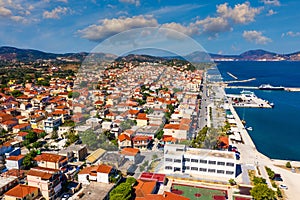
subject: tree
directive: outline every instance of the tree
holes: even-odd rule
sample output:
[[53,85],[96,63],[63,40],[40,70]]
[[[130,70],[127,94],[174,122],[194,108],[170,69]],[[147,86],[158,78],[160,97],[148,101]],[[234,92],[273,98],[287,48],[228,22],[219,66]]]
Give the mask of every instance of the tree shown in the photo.
[[265,184],[260,183],[256,185],[250,190],[250,193],[253,197],[255,200],[274,200],[275,196],[275,192]]
[[135,185],[137,181],[136,180],[134,177],[129,177],[126,179],[126,183],[128,183],[128,184],[133,186],[134,185]]
[[37,134],[31,131],[28,131],[28,133],[25,138],[25,140],[29,141],[29,143],[33,143],[34,142],[38,139]]
[[80,95],[80,93],[78,92],[69,92],[68,95],[69,100],[71,98],[75,98],[75,99],[79,97]]
[[18,90],[15,90],[11,92],[11,95],[16,98],[24,94],[22,92]]
[[235,185],[236,183],[234,179],[229,179],[229,181],[228,181],[230,185]]
[[36,155],[37,152],[35,151],[31,151],[27,154],[26,154],[23,160],[22,165],[26,168],[24,169],[29,169],[34,166],[33,159]]
[[51,139],[55,139],[54,140],[58,138],[58,134],[57,131],[54,131],[51,136]]
[[266,179],[262,178],[263,177],[258,177],[254,176],[252,182],[253,180],[254,185],[262,184],[266,184]]
[[164,132],[165,131],[161,130],[154,136],[159,140],[161,140],[164,134]]
[[271,168],[265,167],[266,170],[270,179],[273,179],[275,175],[275,172],[270,169]]
[[290,162],[287,162],[286,165],[287,168],[292,168],[292,166]]
[[129,184],[131,183],[124,182],[126,183],[122,183],[116,187],[111,191],[109,195],[111,200],[127,200],[132,199],[132,185]]

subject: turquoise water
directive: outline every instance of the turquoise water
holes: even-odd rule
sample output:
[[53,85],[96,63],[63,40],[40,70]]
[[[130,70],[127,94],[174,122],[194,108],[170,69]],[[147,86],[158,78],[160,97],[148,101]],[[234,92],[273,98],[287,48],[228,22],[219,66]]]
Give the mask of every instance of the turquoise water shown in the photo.
[[[270,91],[252,90],[257,96],[274,103],[275,105],[274,109],[246,108],[240,108],[236,109],[241,119],[246,119],[247,125],[253,127],[253,131],[248,131],[259,151],[271,158],[295,160],[300,160],[300,147],[299,143],[300,139],[300,92]],[[253,82],[245,83],[242,85],[253,86],[257,86],[264,83],[269,83],[273,85],[279,85],[291,87],[300,87],[300,62],[293,63],[289,62],[229,62],[227,63],[223,63],[218,66],[220,72],[225,80],[231,80],[232,78],[225,75],[228,71],[242,79],[255,77],[257,80]],[[232,93],[239,93],[240,90],[233,89],[229,89],[225,92]]]

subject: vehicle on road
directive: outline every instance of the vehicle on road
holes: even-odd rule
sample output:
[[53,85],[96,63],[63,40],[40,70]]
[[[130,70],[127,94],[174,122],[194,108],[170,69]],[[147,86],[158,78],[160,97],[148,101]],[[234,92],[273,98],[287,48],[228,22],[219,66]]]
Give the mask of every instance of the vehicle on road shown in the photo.
[[278,187],[281,189],[287,189],[289,188],[285,185],[282,184]]

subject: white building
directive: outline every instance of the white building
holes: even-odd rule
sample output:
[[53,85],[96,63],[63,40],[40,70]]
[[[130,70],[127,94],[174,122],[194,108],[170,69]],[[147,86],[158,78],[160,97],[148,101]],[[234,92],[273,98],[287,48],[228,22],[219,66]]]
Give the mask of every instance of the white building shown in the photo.
[[214,177],[235,178],[236,172],[236,162],[235,153],[233,152],[214,150],[204,149],[190,148],[183,145],[171,144],[167,144],[164,148],[164,169],[166,173],[185,173],[190,174],[210,176]]

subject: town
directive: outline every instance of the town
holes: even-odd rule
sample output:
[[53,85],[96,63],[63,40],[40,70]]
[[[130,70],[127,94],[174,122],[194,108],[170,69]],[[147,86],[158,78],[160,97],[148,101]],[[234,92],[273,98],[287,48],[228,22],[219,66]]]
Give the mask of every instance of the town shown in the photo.
[[[52,65],[46,78],[41,76],[33,80],[29,77],[25,77],[23,82],[16,79],[7,79],[6,83],[2,82],[0,96],[1,154],[1,175],[0,194],[5,200],[18,199],[135,199],[139,200],[154,199],[225,199],[246,200],[260,192],[253,189],[257,186],[270,188],[270,196],[282,197],[283,186],[279,188],[273,178],[281,179],[280,174],[276,174],[270,169],[258,165],[258,161],[263,160],[256,150],[233,108],[227,100],[223,88],[211,82],[206,68],[196,69],[191,63],[175,61],[168,64],[157,62],[115,62],[97,65],[86,62],[75,72],[69,69],[65,71]],[[252,166],[240,165],[248,162],[256,164]],[[246,154],[248,147],[253,149]]]

